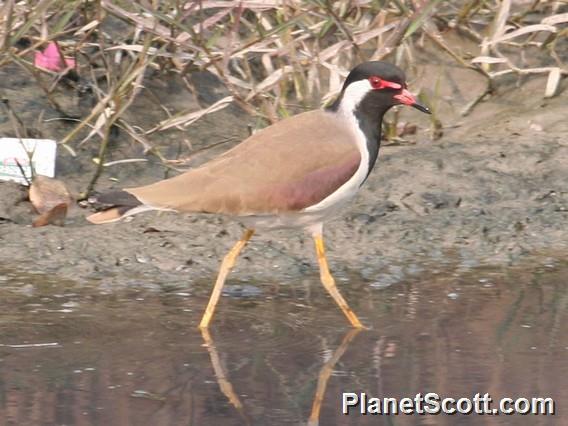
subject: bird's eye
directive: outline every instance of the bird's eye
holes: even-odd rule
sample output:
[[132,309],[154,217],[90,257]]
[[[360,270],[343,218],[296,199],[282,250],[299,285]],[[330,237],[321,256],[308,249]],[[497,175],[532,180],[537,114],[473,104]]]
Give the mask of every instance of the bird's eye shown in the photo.
[[368,79],[371,85],[374,90],[391,89],[398,90],[402,88],[402,85],[398,83],[382,79],[380,77],[376,76],[372,76]]
[[370,82],[373,89],[381,89],[384,87],[383,84],[383,80],[376,76],[371,76],[369,79]]

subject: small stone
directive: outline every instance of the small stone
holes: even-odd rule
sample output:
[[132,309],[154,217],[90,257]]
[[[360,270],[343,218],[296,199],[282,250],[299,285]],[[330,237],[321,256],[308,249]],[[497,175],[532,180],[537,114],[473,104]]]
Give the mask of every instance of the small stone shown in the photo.
[[140,263],[144,264],[149,262],[150,261],[148,257],[137,253],[135,256],[137,262]]

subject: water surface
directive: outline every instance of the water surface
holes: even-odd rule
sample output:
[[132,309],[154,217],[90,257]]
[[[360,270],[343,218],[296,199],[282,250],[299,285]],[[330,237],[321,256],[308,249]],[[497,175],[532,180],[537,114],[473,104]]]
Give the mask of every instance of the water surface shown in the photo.
[[[370,330],[351,332],[342,316],[320,287],[317,275],[280,285],[259,283],[249,298],[223,297],[209,335],[195,329],[211,288],[208,282],[197,283],[189,290],[184,284],[159,292],[137,288],[112,292],[102,282],[82,285],[39,274],[0,269],[0,425],[295,425],[318,421],[320,425],[527,425],[568,424],[568,331],[568,263],[547,259],[511,268],[489,268],[459,272],[437,271],[379,290],[355,276],[339,282],[350,304]],[[363,392],[376,397],[412,397],[419,392],[436,392],[443,396],[459,397],[488,392],[493,398],[547,396],[555,398],[558,412],[554,417],[498,416],[342,416],[340,406],[342,392]]]

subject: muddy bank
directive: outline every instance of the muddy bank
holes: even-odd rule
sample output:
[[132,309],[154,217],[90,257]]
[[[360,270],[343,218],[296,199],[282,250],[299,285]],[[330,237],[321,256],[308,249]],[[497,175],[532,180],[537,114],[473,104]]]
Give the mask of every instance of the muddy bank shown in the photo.
[[[568,151],[566,111],[567,93],[546,101],[541,96],[544,79],[535,79],[518,88],[510,87],[476,109],[470,117],[460,118],[454,112],[468,101],[467,85],[437,106],[447,128],[443,138],[436,142],[425,142],[427,122],[419,121],[419,131],[413,144],[382,147],[378,165],[353,205],[342,216],[329,223],[325,231],[332,267],[341,277],[353,270],[373,286],[388,286],[410,275],[446,264],[467,268],[482,264],[513,264],[536,252],[566,252],[568,245],[567,221],[568,217]],[[89,212],[76,208],[65,227],[31,228],[31,208],[14,185],[0,182],[0,261],[30,271],[51,272],[78,280],[100,280],[102,286],[156,286],[172,284],[189,287],[198,278],[212,279],[222,257],[242,232],[240,225],[227,218],[211,216],[185,216],[168,213],[150,213],[136,216],[130,221],[102,226],[89,225],[83,218]],[[271,282],[301,279],[303,273],[314,271],[316,267],[311,240],[298,232],[276,232],[257,235],[244,254],[233,275],[233,282],[245,282],[252,279]],[[247,133],[246,122],[238,111],[229,109],[207,117],[187,134],[197,147],[210,143],[212,135],[232,138],[229,145]],[[103,176],[96,189],[140,184],[158,179],[164,175],[164,168],[150,158],[150,162],[115,166]],[[93,167],[89,157],[77,161],[60,149],[60,176],[76,191],[90,176]],[[122,144],[112,151],[109,160],[140,156],[140,146]],[[134,108],[133,113],[149,107],[142,98]],[[223,146],[200,157],[201,162],[227,146]],[[406,111],[404,116],[419,120],[424,119]],[[53,134],[64,131],[51,123]],[[30,108],[39,108],[30,100]]]

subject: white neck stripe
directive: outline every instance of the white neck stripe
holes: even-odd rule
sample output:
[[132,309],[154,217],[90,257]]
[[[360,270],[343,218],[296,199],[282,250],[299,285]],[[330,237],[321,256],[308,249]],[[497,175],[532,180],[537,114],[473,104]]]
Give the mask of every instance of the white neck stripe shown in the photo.
[[344,113],[348,112],[354,114],[357,107],[363,99],[369,92],[373,90],[370,83],[367,79],[363,79],[352,83],[347,86],[344,92],[339,105],[339,109]]
[[342,204],[352,198],[358,191],[360,187],[367,177],[369,170],[369,154],[366,137],[359,125],[358,120],[355,115],[355,110],[364,97],[372,89],[368,80],[360,80],[349,85],[343,94],[338,110],[330,113],[335,115],[337,120],[341,120],[345,126],[349,128],[353,136],[353,140],[359,151],[361,159],[359,166],[352,177],[333,193],[318,203],[305,209],[306,212],[321,212],[329,209],[332,210],[334,206]]

